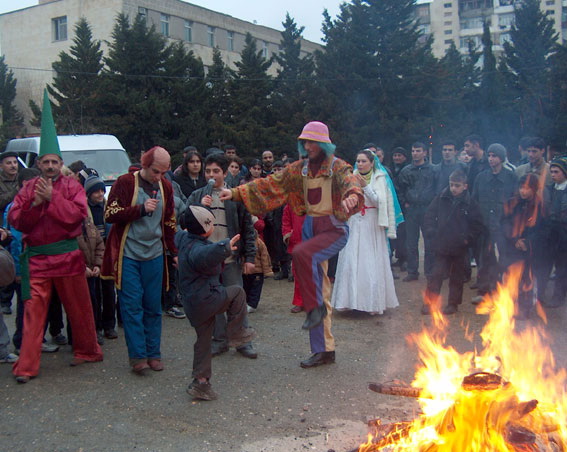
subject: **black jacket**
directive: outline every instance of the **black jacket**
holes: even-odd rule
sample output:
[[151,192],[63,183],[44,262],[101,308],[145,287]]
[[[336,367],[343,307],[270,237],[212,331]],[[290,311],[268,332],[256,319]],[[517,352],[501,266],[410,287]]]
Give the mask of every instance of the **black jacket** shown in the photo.
[[[237,234],[241,235],[240,241],[237,243],[238,249],[235,253],[239,258],[240,261],[254,263],[256,253],[255,236],[255,232],[250,214],[248,213],[243,204],[229,200],[224,202],[228,233],[230,239]],[[194,191],[187,201],[187,205],[201,205],[201,200],[205,195],[208,187],[204,187]]]
[[545,241],[545,247],[553,246],[562,251],[567,251],[567,189],[563,190],[558,190],[551,186],[546,186],[544,192],[544,209],[545,213],[543,237]]
[[469,162],[468,169],[468,190],[472,193],[476,183],[476,179],[479,174],[486,170],[490,170],[490,168],[486,154],[479,160],[473,159]]
[[409,207],[428,206],[435,196],[435,184],[437,174],[433,165],[426,161],[423,165],[417,166],[412,163],[402,169],[398,177],[398,181],[400,204],[405,205],[407,203]]
[[174,180],[178,183],[185,197],[189,197],[194,191],[206,185],[207,183],[205,178],[201,173],[196,181],[191,178],[188,173],[182,172],[174,176]]
[[443,255],[456,256],[466,253],[467,249],[483,231],[482,215],[478,204],[472,199],[466,190],[458,199],[453,196],[447,187],[432,201],[425,214],[424,221],[424,233],[430,238],[434,253]]
[[223,261],[231,254],[229,238],[216,243],[209,242],[206,238],[183,231],[179,231],[174,238],[178,250],[179,280],[181,294],[185,312],[192,326],[197,327],[216,315],[226,300],[227,294],[226,289],[220,282]]

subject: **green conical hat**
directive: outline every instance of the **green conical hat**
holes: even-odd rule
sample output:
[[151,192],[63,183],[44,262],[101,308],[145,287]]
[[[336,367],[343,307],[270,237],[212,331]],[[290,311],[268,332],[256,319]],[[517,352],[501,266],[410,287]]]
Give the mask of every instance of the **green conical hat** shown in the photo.
[[51,106],[48,95],[47,89],[44,89],[44,95],[41,122],[41,130],[40,145],[39,158],[48,154],[54,154],[62,158],[57,138],[57,135],[52,114]]

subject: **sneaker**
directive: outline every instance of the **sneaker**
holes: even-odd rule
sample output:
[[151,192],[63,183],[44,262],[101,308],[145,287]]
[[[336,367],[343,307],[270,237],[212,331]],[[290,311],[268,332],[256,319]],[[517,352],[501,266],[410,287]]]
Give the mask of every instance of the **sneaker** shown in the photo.
[[475,259],[473,259],[475,258],[471,259],[470,264],[471,267],[473,268],[477,267],[477,264]]
[[3,315],[10,315],[12,314],[12,310],[10,306],[1,306],[1,308],[0,309]]
[[53,353],[58,351],[59,350],[59,346],[54,344],[46,343],[42,343],[41,348],[41,352],[44,353]]
[[111,340],[119,338],[115,329],[111,328],[112,329],[108,329],[104,330],[104,335],[107,339],[111,339]]
[[213,391],[211,386],[209,382],[199,383],[198,380],[194,380],[189,386],[186,391],[189,395],[196,399],[208,401],[216,400],[218,398],[217,394]]
[[247,308],[247,313],[252,313],[256,312],[257,309],[252,307],[248,305]]
[[64,335],[60,333],[61,334],[55,335],[57,336],[52,336],[52,342],[55,344],[60,346],[68,344],[68,340],[67,339]]
[[4,358],[0,358],[0,363],[14,363],[18,360],[18,356],[12,353],[7,354]]
[[182,319],[186,318],[186,315],[176,307],[173,307],[165,311],[165,315],[178,319]]

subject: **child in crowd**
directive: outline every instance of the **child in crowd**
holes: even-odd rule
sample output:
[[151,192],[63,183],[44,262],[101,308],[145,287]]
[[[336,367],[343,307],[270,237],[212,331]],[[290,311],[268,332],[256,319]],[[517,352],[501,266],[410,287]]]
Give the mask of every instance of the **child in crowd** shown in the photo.
[[449,178],[449,186],[436,196],[426,211],[424,222],[424,232],[429,235],[435,254],[434,268],[427,285],[425,303],[422,308],[422,314],[426,315],[431,313],[431,304],[435,304],[439,300],[443,279],[449,274],[449,294],[448,303],[442,311],[447,315],[457,313],[458,305],[462,303],[463,287],[465,276],[465,257],[468,253],[468,248],[474,238],[483,230],[482,216],[479,206],[468,193],[467,176],[461,169],[453,171]]
[[534,280],[534,257],[538,256],[537,250],[541,247],[541,236],[543,221],[543,201],[541,195],[539,177],[534,173],[528,173],[520,178],[518,191],[515,196],[504,205],[504,216],[502,223],[506,243],[503,260],[507,268],[514,264],[519,264],[523,265],[519,287],[515,317],[520,320],[528,319],[535,304],[537,296],[537,287]]
[[[248,313],[255,312],[260,302],[264,279],[266,277],[273,276],[272,266],[269,254],[266,246],[256,229],[256,239],[255,243],[256,245],[255,268],[254,273],[250,274],[243,274],[243,287],[246,293],[248,307],[247,308]],[[256,217],[253,217],[253,222]]]
[[178,259],[180,287],[184,309],[191,324],[196,329],[197,339],[194,345],[193,372],[193,380],[186,392],[196,399],[213,400],[218,397],[210,385],[212,356],[211,349],[212,337],[216,314],[227,312],[228,319],[227,330],[229,346],[237,348],[251,341],[256,335],[254,329],[244,327],[247,315],[246,306],[246,296],[244,290],[236,285],[225,287],[220,282],[223,261],[237,249],[236,243],[240,240],[240,234],[214,243],[206,239],[213,233],[215,217],[206,207],[188,206],[181,220],[181,227],[187,230],[178,232],[176,236],[176,244],[178,248]]

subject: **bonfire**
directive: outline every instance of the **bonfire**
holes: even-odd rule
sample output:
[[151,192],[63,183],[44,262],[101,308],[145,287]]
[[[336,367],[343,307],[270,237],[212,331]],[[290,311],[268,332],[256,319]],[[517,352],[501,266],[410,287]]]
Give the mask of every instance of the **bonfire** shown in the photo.
[[460,354],[446,343],[448,321],[441,313],[439,300],[425,300],[432,305],[432,325],[408,339],[417,346],[421,363],[410,386],[397,381],[382,384],[371,383],[369,388],[380,393],[418,398],[421,410],[418,418],[405,422],[374,426],[374,435],[369,435],[368,442],[358,448],[358,452],[395,451],[444,452],[492,452],[567,451],[567,401],[565,392],[567,377],[566,369],[557,369],[545,330],[546,319],[543,310],[536,305],[537,314],[543,321],[516,328],[516,300],[522,268],[517,266],[511,269],[504,282],[492,296],[487,296],[476,312],[490,315],[481,333],[482,350]]

